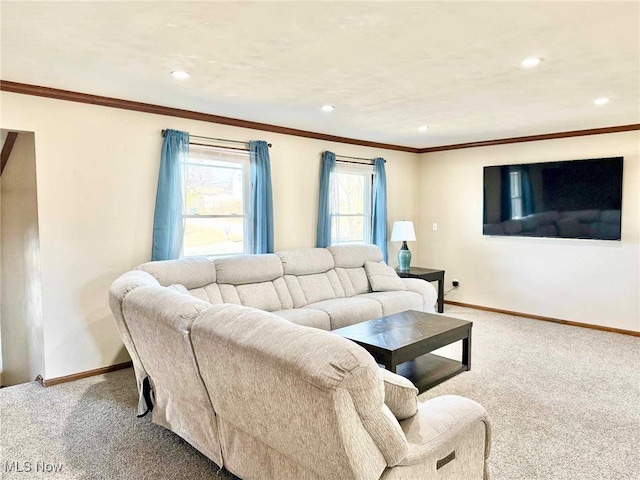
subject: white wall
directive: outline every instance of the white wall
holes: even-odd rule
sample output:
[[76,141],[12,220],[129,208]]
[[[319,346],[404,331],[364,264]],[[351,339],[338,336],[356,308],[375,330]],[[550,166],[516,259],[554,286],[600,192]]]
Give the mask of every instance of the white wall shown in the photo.
[[0,247],[1,252],[0,275],[2,279],[2,287],[0,297],[3,367],[3,383],[9,385],[32,381],[39,375],[44,374],[41,295],[39,255],[38,214],[37,209],[34,137],[33,133],[22,133],[18,135],[10,157],[0,179],[2,189]]
[[[639,245],[640,209],[640,131],[628,132],[421,154],[419,182],[419,238],[421,261],[424,265],[446,269],[447,287],[453,278],[459,279],[461,287],[447,295],[449,300],[518,312],[640,332],[640,264]],[[580,159],[624,155],[622,241],[611,241],[510,237],[482,236],[483,167],[489,165]],[[432,222],[438,222],[438,231],[431,231]]]
[[[414,154],[341,144],[143,113],[9,93],[0,91],[1,108],[0,127],[34,131],[36,141],[45,351],[46,379],[58,377],[123,362],[128,360],[109,310],[107,298],[109,285],[119,275],[134,266],[150,259],[153,217],[161,144],[161,129],[170,128],[188,131],[192,134],[240,140],[262,139],[272,143],[271,154],[274,201],[275,249],[314,246],[320,162],[321,151],[329,149],[339,154],[371,158],[379,156],[387,159],[389,226],[395,220],[416,218],[418,193],[418,158]],[[398,245],[391,245],[390,262],[394,263]],[[415,261],[419,261],[419,248],[412,245]]]

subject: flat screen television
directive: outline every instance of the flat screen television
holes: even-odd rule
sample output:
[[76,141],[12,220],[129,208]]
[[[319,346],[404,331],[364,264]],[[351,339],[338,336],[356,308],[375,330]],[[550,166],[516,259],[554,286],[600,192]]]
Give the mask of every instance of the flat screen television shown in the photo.
[[572,238],[612,240],[621,240],[621,224],[623,157],[493,166],[484,167],[484,188],[483,235],[493,235]]

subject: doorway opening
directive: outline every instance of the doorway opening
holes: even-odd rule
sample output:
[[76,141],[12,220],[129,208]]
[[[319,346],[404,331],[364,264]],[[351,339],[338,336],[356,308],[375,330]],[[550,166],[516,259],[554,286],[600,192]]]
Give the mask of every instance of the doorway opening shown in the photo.
[[30,132],[2,129],[0,133],[2,142],[0,160],[0,386],[9,386],[32,381],[44,374],[44,358],[40,256],[36,170],[35,134]]

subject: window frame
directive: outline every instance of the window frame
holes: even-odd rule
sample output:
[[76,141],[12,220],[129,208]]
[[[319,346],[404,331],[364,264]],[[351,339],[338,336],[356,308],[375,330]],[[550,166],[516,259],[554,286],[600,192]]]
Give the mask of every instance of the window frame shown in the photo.
[[[184,229],[182,246],[180,258],[199,256],[204,256],[212,258],[244,254],[249,254],[251,249],[251,217],[250,213],[251,187],[250,152],[242,149],[212,145],[194,144],[190,142],[189,156],[181,162],[183,207],[182,216]],[[242,174],[241,182],[242,186],[242,214],[193,214],[187,213],[188,171],[191,165],[200,167],[217,168],[226,168],[232,170],[240,170]],[[188,219],[217,219],[215,218],[232,219],[241,218],[243,223],[243,251],[223,253],[200,253],[185,255],[185,247],[186,225]],[[222,156],[226,153],[230,153],[232,157],[242,156],[242,159],[230,158],[203,158],[202,152],[215,152]],[[240,168],[221,165],[208,165],[207,161],[240,165]],[[201,155],[196,158],[191,156],[194,151],[199,151]]]
[[[343,163],[337,162],[334,172],[331,179],[330,201],[331,233],[331,245],[362,243],[371,243],[373,238],[373,187],[375,171],[372,165],[364,164],[360,165]],[[338,210],[337,201],[333,193],[337,191],[338,175],[342,174],[349,175],[361,175],[365,180],[363,186],[363,213],[353,213],[341,214]],[[339,241],[336,234],[334,227],[337,223],[334,219],[354,217],[363,217],[363,239],[354,241]]]

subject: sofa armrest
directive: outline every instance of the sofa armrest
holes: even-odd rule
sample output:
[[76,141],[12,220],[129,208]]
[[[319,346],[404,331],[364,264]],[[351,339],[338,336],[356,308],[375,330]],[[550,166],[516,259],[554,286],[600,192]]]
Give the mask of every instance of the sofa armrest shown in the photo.
[[457,440],[465,437],[469,431],[479,424],[483,424],[483,437],[474,448],[481,448],[484,460],[489,458],[491,438],[491,427],[487,412],[481,405],[474,401],[463,397],[451,395],[437,397],[419,405],[417,415],[400,422],[409,444],[409,451],[399,465],[412,465],[430,460],[437,451],[442,451],[443,447],[454,448]]
[[412,291],[420,294],[423,298],[423,311],[427,313],[436,313],[435,305],[437,300],[437,291],[430,282],[415,278],[402,278],[402,280],[409,291]]
[[397,420],[403,420],[415,415],[418,410],[418,404],[417,400],[418,390],[411,381],[401,376],[383,368],[380,369],[384,383],[385,393],[385,403]]
[[125,297],[133,290],[139,287],[146,286],[159,286],[158,281],[151,275],[143,271],[129,271],[116,279],[110,287],[109,294],[109,305],[122,340],[133,364],[139,396],[137,415],[143,415],[147,411],[148,407],[143,394],[143,382],[148,376],[140,359],[138,353],[134,344],[128,327],[122,312],[122,303]]

